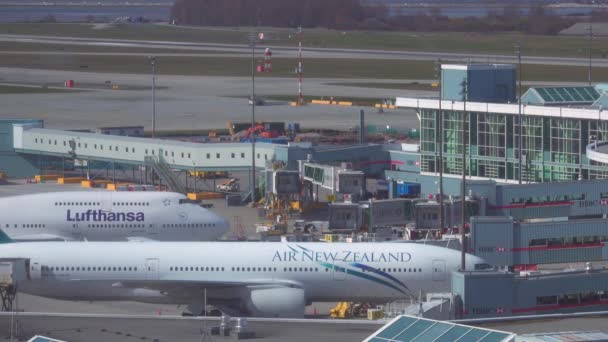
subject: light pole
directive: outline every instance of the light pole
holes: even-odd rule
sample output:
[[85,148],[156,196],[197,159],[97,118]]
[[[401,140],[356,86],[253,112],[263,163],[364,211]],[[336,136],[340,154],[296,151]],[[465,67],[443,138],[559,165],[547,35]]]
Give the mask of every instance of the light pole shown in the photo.
[[465,272],[466,266],[466,246],[465,223],[466,219],[465,216],[466,210],[465,206],[466,202],[465,200],[466,194],[466,151],[467,143],[466,145],[467,131],[467,118],[466,105],[468,97],[468,79],[465,77],[461,84],[462,87],[463,101],[462,130],[462,169],[461,192],[461,213],[462,217],[461,230],[461,270]]
[[151,64],[152,72],[152,138],[156,137],[155,136],[155,130],[156,126],[155,119],[156,108],[155,103],[155,89],[156,89],[155,85],[156,63],[156,56],[148,56],[148,58]]
[[589,33],[588,38],[588,85],[591,86],[592,80],[592,44],[593,36],[592,23],[589,23],[588,32]]
[[251,176],[250,182],[252,204],[256,202],[256,198],[255,194],[256,190],[255,167],[256,169],[255,160],[255,109],[256,105],[255,90],[255,50],[257,35],[256,33],[251,33],[248,37],[251,50],[251,86],[252,84],[251,93],[251,132],[250,137],[252,150],[251,163]]
[[442,232],[445,225],[444,205],[443,198],[444,197],[443,188],[443,125],[442,102],[442,80],[441,59],[437,59],[436,70],[438,80],[439,98],[438,125],[437,129],[439,136],[438,142],[439,146],[439,162],[438,166],[439,172],[439,188],[440,220],[440,229]]
[[519,153],[519,158],[518,163],[519,161],[518,183],[522,185],[522,157],[523,149],[522,145],[523,141],[522,137],[523,131],[522,105],[521,101],[522,93],[522,80],[521,75],[522,75],[521,52],[521,47],[518,43],[516,46],[516,51],[518,59],[518,109],[519,131],[518,137]]

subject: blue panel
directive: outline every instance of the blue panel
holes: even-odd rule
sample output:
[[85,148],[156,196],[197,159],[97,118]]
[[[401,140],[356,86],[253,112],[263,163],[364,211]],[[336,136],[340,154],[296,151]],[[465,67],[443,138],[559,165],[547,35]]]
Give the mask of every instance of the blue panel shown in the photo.
[[388,338],[390,339],[394,337],[402,331],[417,321],[417,319],[403,316],[396,321],[381,332],[376,337]]
[[434,342],[452,342],[456,340],[469,331],[473,329],[471,328],[470,328],[462,326],[455,326],[449,330],[443,335],[436,339]]
[[431,321],[424,320],[420,320],[412,325],[404,331],[394,338],[398,341],[410,341],[421,334],[431,326],[435,324],[442,324]]
[[479,341],[483,338],[487,336],[490,332],[487,330],[472,329],[472,330],[465,334],[459,341],[463,341],[464,342],[469,341],[473,342],[474,341]]
[[411,341],[421,341],[419,342],[428,341],[433,341],[438,337],[445,333],[448,330],[454,326],[453,324],[442,323],[438,323],[433,326],[427,330],[424,334],[413,340]]

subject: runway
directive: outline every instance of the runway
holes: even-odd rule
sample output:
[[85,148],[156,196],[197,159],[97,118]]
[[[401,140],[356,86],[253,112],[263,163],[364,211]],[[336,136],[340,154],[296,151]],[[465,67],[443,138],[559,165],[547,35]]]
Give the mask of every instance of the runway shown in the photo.
[[[204,43],[114,39],[96,38],[56,37],[30,35],[1,34],[0,41],[42,44],[115,47],[132,48],[148,48],[174,50],[188,50],[188,53],[178,52],[169,52],[158,55],[169,56],[200,56],[205,55],[204,51],[220,51],[224,54],[213,54],[213,56],[236,57],[242,57],[252,50],[245,44]],[[361,59],[400,60],[416,60],[435,61],[440,58],[452,62],[469,62],[516,63],[515,55],[480,54],[476,53],[454,53],[430,51],[400,51],[363,49],[323,48],[306,47],[304,51],[307,58]],[[588,66],[589,58],[554,57],[550,56],[524,56],[521,63],[528,64],[559,65],[566,66]],[[270,44],[260,44],[259,48],[272,48],[274,58],[297,58],[297,48]],[[591,62],[596,67],[608,67],[608,60],[595,58]],[[40,52],[28,51],[29,54],[53,54],[50,52]],[[149,55],[149,53],[130,53],[130,55]],[[2,51],[1,53],[15,53],[15,51]],[[112,55],[116,53],[100,53],[107,55]],[[195,54],[194,51],[201,51]]]

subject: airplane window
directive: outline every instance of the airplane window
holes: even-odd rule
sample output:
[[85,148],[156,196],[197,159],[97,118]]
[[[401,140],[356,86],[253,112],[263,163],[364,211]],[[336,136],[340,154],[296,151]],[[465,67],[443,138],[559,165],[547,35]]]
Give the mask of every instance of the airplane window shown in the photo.
[[240,267],[237,267],[236,270],[237,272],[240,271]]
[[324,269],[327,271],[325,272],[329,272],[329,269],[328,268]]
[[235,271],[235,267],[232,267],[231,270],[234,271]]
[[209,267],[205,267],[207,268],[204,270],[209,271]]
[[199,267],[195,267],[195,271],[199,271]]
[[263,271],[266,272],[266,267],[263,267]]
[[194,271],[194,267],[190,267],[190,271]]
[[254,273],[256,270],[256,268],[254,266],[252,270]]
[[80,271],[80,267],[76,267],[76,271]]
[[180,271],[183,271],[183,267],[180,267]]
[[286,272],[287,270],[287,268],[285,266],[283,271]]
[[221,271],[224,271],[224,267],[221,267]]
[[134,271],[137,271],[137,267],[134,267]]
[[288,269],[290,273],[292,270],[292,268],[290,267]]
[[315,272],[318,272],[318,268],[315,268]]
[[416,272],[416,268],[415,269],[414,267],[413,272]]
[[247,271],[249,272],[250,271],[250,267],[247,267]]
[[301,268],[300,266],[299,271],[302,272],[303,270],[302,266]]
[[91,267],[87,267],[87,271],[91,271]]
[[71,267],[71,271],[74,271],[76,269],[73,267]]
[[170,267],[169,270],[172,271],[173,271],[173,267]]

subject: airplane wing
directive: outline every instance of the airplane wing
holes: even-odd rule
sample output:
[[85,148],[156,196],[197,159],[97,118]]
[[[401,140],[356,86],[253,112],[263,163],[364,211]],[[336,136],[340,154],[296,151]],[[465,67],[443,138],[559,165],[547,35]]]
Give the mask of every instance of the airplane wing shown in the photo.
[[64,236],[49,234],[30,234],[28,235],[23,235],[16,237],[12,238],[14,241],[19,242],[35,242],[39,241],[43,242],[48,241],[74,241],[73,237],[68,237]]
[[131,288],[143,288],[156,290],[169,293],[179,293],[184,290],[200,290],[206,288],[230,288],[250,286],[276,286],[301,287],[301,284],[291,281],[264,278],[260,279],[253,279],[245,281],[223,281],[201,280],[147,280],[125,281],[121,281],[113,285],[116,286]]

